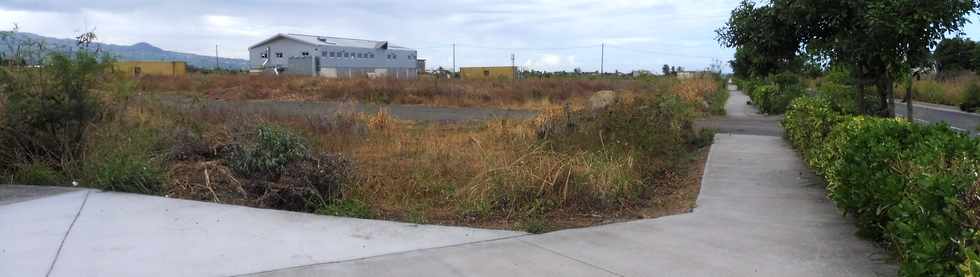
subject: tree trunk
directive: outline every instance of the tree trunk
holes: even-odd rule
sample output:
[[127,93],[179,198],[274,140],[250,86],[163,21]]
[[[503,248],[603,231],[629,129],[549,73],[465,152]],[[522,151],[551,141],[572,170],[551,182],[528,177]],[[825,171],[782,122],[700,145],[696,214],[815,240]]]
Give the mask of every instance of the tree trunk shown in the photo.
[[888,91],[886,83],[887,82],[885,77],[879,77],[875,81],[875,86],[878,98],[878,102],[875,108],[874,115],[880,117],[886,117],[888,108],[888,98],[887,91]]
[[856,96],[857,104],[857,113],[861,115],[866,114],[866,110],[864,98],[865,88],[865,81],[863,77],[863,72],[862,67],[858,66],[856,79],[857,81],[857,98]]
[[888,96],[887,116],[893,119],[896,115],[895,110],[895,91],[894,80],[889,75],[885,77],[886,92]]
[[906,94],[904,99],[906,103],[907,107],[906,115],[908,122],[914,122],[913,109],[913,96],[912,98],[913,90],[913,73],[910,71],[906,85]]

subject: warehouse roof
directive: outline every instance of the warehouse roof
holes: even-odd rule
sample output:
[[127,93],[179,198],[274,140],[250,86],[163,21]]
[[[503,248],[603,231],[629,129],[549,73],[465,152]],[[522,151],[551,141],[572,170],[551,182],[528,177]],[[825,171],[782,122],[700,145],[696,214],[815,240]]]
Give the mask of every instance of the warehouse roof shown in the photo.
[[279,38],[284,38],[318,46],[335,46],[360,48],[383,49],[409,49],[401,46],[390,45],[387,41],[380,41],[357,39],[322,36],[299,34],[278,34],[249,47],[249,49],[255,48]]

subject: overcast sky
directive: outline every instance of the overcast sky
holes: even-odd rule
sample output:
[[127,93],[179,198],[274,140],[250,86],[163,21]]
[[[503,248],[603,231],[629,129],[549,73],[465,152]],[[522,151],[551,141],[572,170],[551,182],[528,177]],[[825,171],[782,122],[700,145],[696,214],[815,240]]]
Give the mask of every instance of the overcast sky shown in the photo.
[[[345,0],[221,1],[64,0],[60,1],[28,0],[0,0],[0,29],[10,29],[16,22],[22,31],[48,36],[66,38],[87,30],[95,30],[101,42],[120,44],[149,43],[167,50],[213,55],[216,43],[222,56],[246,58],[248,46],[277,33],[299,33],[389,41],[393,44],[418,49],[420,57],[428,59],[428,67],[452,67],[451,43],[457,43],[456,62],[458,66],[492,65],[509,65],[511,52],[516,54],[517,65],[539,70],[571,70],[575,68],[591,71],[600,69],[600,44],[605,43],[605,71],[659,70],[663,64],[679,65],[689,69],[704,69],[717,61],[731,60],[733,50],[719,47],[713,31],[723,24],[739,0],[660,0],[642,1],[608,0],[601,1],[557,0],[486,1],[480,0],[441,1],[421,0],[349,1]],[[967,35],[976,38],[980,31],[977,23],[967,27]]]

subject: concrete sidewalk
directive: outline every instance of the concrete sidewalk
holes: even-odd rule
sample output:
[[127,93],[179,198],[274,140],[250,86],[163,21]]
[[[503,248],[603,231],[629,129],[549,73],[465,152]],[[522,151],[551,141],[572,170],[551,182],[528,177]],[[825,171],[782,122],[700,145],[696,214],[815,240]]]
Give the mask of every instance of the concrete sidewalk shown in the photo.
[[[884,261],[887,256],[873,245],[856,237],[854,224],[842,217],[825,197],[823,186],[781,137],[737,134],[718,134],[710,152],[696,209],[691,213],[660,218],[533,235],[516,232],[341,218],[93,190],[48,192],[47,197],[38,197],[38,193],[17,193],[19,201],[1,201],[0,220],[0,276],[204,276],[250,275],[255,276],[895,276],[898,268]],[[755,131],[778,128],[774,119],[755,115],[741,98],[745,95],[735,92],[729,103],[730,120],[738,120]],[[0,187],[0,192],[20,189],[24,187]]]
[[425,225],[324,216],[131,194],[84,190],[53,192],[44,187],[0,186],[5,195],[37,195],[31,190],[44,190],[50,192],[48,197],[10,203],[0,206],[0,276],[227,276],[318,263],[335,262],[429,248],[440,247],[519,236],[526,233],[506,231]]

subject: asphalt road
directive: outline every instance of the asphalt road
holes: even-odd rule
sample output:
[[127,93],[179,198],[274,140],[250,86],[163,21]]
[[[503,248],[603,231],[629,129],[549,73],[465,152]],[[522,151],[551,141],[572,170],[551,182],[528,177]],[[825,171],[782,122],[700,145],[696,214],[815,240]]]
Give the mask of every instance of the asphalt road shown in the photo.
[[[956,130],[969,133],[974,136],[980,136],[980,131],[976,130],[980,125],[980,114],[968,113],[958,110],[956,107],[921,103],[914,103],[913,114],[917,122],[922,123],[933,123],[944,122],[950,125],[950,127]],[[907,113],[906,103],[899,103],[896,103],[896,114],[903,116]]]

